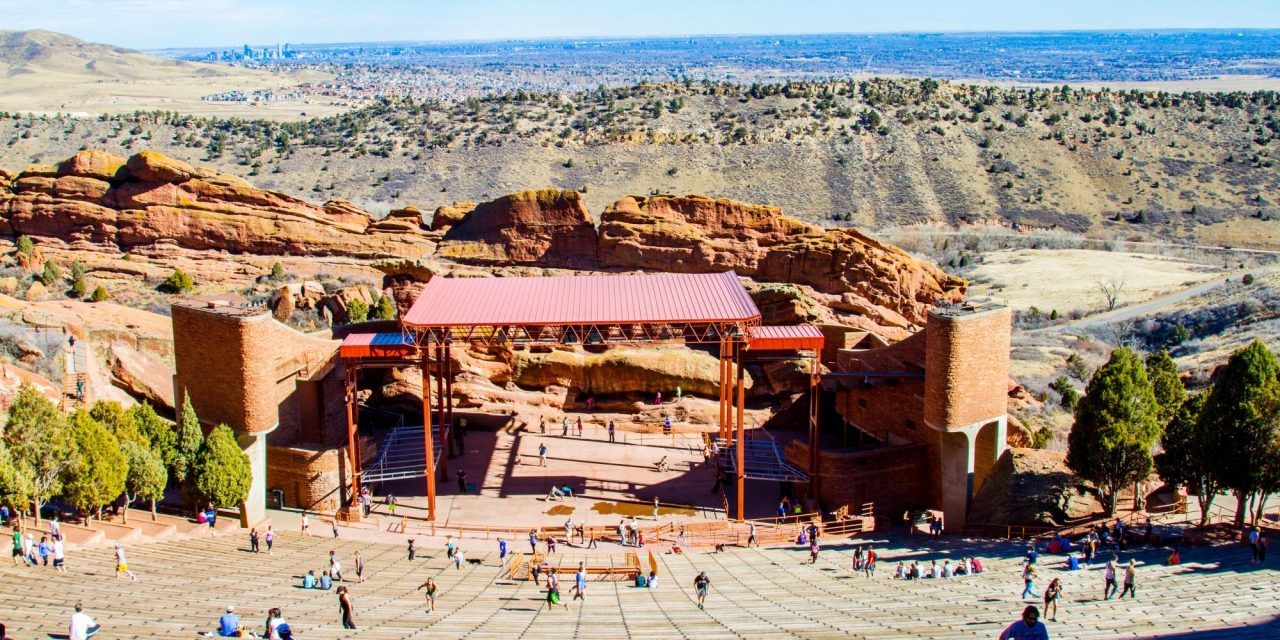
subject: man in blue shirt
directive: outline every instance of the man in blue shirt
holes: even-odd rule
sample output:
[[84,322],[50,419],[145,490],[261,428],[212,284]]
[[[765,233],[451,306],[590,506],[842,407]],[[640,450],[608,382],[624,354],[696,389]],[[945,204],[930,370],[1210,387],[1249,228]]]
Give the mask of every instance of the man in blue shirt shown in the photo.
[[505,557],[507,554],[507,544],[505,540],[499,537],[498,541],[500,556],[500,562],[505,563]]
[[238,616],[234,614],[234,606],[228,605],[226,609],[226,613],[222,615],[220,619],[218,632],[221,637],[237,637],[239,628],[239,620]]
[[1046,625],[1038,621],[1040,611],[1034,606],[1029,606],[1024,609],[1021,620],[1016,621],[1001,633],[1000,640],[1050,640]]

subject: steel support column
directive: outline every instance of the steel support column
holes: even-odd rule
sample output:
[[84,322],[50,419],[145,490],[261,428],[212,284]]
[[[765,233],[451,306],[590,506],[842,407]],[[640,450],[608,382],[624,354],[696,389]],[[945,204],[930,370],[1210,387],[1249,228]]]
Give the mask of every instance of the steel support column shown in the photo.
[[431,391],[431,377],[430,344],[422,349],[421,371],[422,377],[422,392],[425,451],[425,473],[428,504],[428,521],[434,521],[436,508],[436,485],[433,437],[431,425],[432,420]]
[[810,360],[809,407],[810,466],[809,470],[810,486],[810,496],[817,505],[821,488],[820,455],[820,430],[819,426],[820,392],[820,370],[816,353]]
[[[441,437],[446,439],[445,447],[450,449],[451,439],[447,429],[445,418],[445,403],[443,361],[443,344],[439,342],[435,346],[435,371],[437,379],[436,385],[437,393],[437,424],[441,430]],[[440,461],[440,478],[447,481],[448,467],[448,455],[443,455]]]
[[[442,400],[446,408],[445,419],[451,430],[458,428],[454,418],[452,396],[452,384],[451,339],[447,338],[442,351],[442,358],[444,362],[445,383],[444,388],[444,396]],[[459,443],[457,455],[462,456],[464,453],[461,443],[463,441],[459,438],[455,440]]]
[[736,441],[737,479],[737,520],[741,523],[745,518],[744,512],[745,466],[745,450],[744,439],[745,435],[744,418],[745,392],[745,374],[742,350],[742,345],[740,341],[735,344],[734,351],[737,369],[737,430]]
[[358,503],[359,489],[359,471],[360,461],[357,446],[358,438],[355,411],[356,394],[355,371],[350,367],[344,367],[344,395],[346,407],[347,445],[350,476],[349,480],[350,492],[345,501],[348,508]]

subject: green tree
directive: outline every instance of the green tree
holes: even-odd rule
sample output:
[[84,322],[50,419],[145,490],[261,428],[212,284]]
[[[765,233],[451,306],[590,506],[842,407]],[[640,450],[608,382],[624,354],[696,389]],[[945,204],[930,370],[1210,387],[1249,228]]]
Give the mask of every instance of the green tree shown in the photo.
[[87,286],[83,278],[73,280],[71,291],[72,297],[79,299],[85,297]]
[[1161,439],[1162,452],[1154,457],[1155,467],[1162,480],[1173,485],[1182,485],[1197,496],[1201,514],[1201,526],[1208,523],[1209,510],[1221,487],[1213,471],[1213,458],[1231,455],[1221,449],[1214,434],[1199,423],[1207,394],[1199,394],[1186,399],[1167,426]]
[[219,425],[211,431],[202,448],[194,468],[196,494],[216,508],[231,507],[242,504],[247,497],[251,482],[251,469],[248,457],[240,448],[231,429],[225,425]]
[[70,270],[70,275],[73,280],[83,280],[83,279],[87,273],[87,268],[85,264],[79,260],[74,260],[71,265]]
[[1142,480],[1150,473],[1152,465],[1150,449],[1160,434],[1155,398],[1143,364],[1137,353],[1127,348],[1113,349],[1109,361],[1095,372],[1075,410],[1075,422],[1068,439],[1067,465],[1079,476],[1096,484],[1102,491],[1108,514],[1114,513],[1118,492],[1122,487]]
[[25,255],[30,256],[34,250],[34,244],[32,240],[29,236],[23,235],[17,238],[15,245],[17,251]]
[[1225,488],[1231,490],[1237,497],[1236,526],[1243,527],[1249,498],[1263,489],[1276,435],[1274,415],[1280,392],[1280,363],[1261,341],[1256,341],[1236,351],[1218,372],[1207,395],[1199,420],[1200,426],[1212,434],[1221,450],[1229,454],[1211,458],[1213,474]]
[[[32,502],[32,495],[33,491],[30,474],[23,468],[19,466],[10,453],[7,445],[0,438],[0,504],[12,505],[22,507]],[[19,518],[25,512],[25,508],[18,508]]]
[[397,316],[397,310],[391,296],[385,295],[379,298],[374,309],[373,314],[376,319],[383,320],[394,320]]
[[90,298],[92,302],[102,302],[109,299],[109,294],[103,286],[99,285],[94,290]]
[[148,440],[143,436],[139,430],[133,413],[124,409],[119,402],[114,401],[98,400],[89,410],[89,415],[100,424],[120,442],[134,441],[149,446]]
[[161,290],[168,293],[177,294],[187,293],[193,289],[194,283],[191,277],[181,270],[175,269],[175,271],[166,278],[160,286]]
[[62,275],[61,271],[57,265],[51,260],[47,260],[44,265],[40,279],[43,284],[47,286],[52,286],[61,279]]
[[134,441],[122,442],[121,450],[127,462],[128,469],[125,485],[126,506],[136,500],[149,500],[152,519],[156,520],[156,501],[162,498],[167,482],[168,474],[160,455],[145,445]]
[[156,452],[167,469],[172,473],[178,453],[177,446],[177,435],[172,424],[158,415],[149,403],[144,402],[128,410],[139,432],[145,439],[149,448]]
[[1152,386],[1157,405],[1157,416],[1161,425],[1166,425],[1171,421],[1181,408],[1187,397],[1186,389],[1178,375],[1177,366],[1166,350],[1148,355],[1145,361],[1148,377]]
[[276,261],[271,266],[270,277],[274,280],[281,280],[285,278],[286,272],[284,267],[280,262]]
[[1078,392],[1065,375],[1061,375],[1057,379],[1048,386],[1060,395],[1061,399],[1060,403],[1063,408],[1070,411],[1074,409],[1078,403],[1080,397]]
[[180,483],[187,484],[192,477],[192,472],[202,446],[204,438],[203,432],[188,393],[184,393],[184,398],[180,415],[175,445],[175,453],[172,467],[175,480]]
[[61,491],[64,471],[77,461],[78,452],[67,421],[56,405],[33,387],[24,382],[12,403],[3,434],[3,440],[7,450],[11,468],[14,474],[13,486],[25,488],[25,502],[32,502],[38,522],[40,508],[51,498]]
[[115,500],[123,493],[128,469],[127,462],[117,439],[85,410],[79,409],[70,419],[72,436],[79,454],[76,463],[66,468],[62,495],[69,503],[85,514],[87,520],[90,511],[97,510],[100,518],[101,506]]
[[367,321],[369,312],[369,306],[361,300],[353,299],[347,306],[346,310],[349,323],[357,323]]

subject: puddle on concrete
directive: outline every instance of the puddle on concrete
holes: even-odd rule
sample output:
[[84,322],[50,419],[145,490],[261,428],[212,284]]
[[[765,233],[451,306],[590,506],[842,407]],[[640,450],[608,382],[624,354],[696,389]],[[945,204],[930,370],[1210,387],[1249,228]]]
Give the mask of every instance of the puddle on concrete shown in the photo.
[[550,515],[568,515],[574,512],[576,508],[566,505],[557,505],[552,507],[543,513]]
[[[602,515],[641,516],[647,516],[652,517],[653,513],[652,503],[608,502],[597,502],[592,505],[592,510]],[[659,509],[659,516],[665,515],[678,516],[693,516],[697,513],[693,508],[662,505]]]

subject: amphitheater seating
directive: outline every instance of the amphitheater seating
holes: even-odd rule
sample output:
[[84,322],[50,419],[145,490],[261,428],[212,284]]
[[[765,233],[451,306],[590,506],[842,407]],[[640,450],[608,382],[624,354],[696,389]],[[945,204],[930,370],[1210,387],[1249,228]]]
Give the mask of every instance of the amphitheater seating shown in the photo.
[[[69,554],[67,574],[0,563],[0,612],[12,638],[43,638],[64,633],[72,604],[81,600],[102,625],[104,638],[176,638],[211,629],[227,604],[234,604],[243,621],[260,629],[268,607],[281,607],[300,638],[554,638],[690,637],[695,638],[869,637],[884,638],[992,638],[1023,609],[1018,564],[1025,548],[1015,543],[917,537],[856,540],[875,544],[881,559],[877,576],[868,578],[850,571],[851,541],[830,544],[810,566],[806,549],[783,547],[654,555],[660,586],[649,591],[622,581],[590,581],[585,603],[570,601],[568,588],[581,551],[573,548],[552,558],[570,572],[564,579],[567,609],[547,610],[540,585],[507,577],[498,566],[496,549],[483,548],[481,541],[464,541],[468,557],[482,561],[455,569],[441,550],[421,543],[418,561],[407,562],[404,546],[280,533],[273,555],[247,553],[248,535],[240,534],[178,539],[128,546],[128,560],[139,581],[115,580],[110,548],[86,549]],[[1274,604],[1280,599],[1277,565],[1252,567],[1242,546],[1185,548],[1181,567],[1162,567],[1163,550],[1134,551],[1140,566],[1137,600],[1101,601],[1101,570],[1060,572],[1058,558],[1042,555],[1037,593],[1054,576],[1066,584],[1058,622],[1049,624],[1054,637],[1097,638],[1231,628],[1197,637],[1218,638],[1277,637],[1280,631]],[[357,632],[341,630],[335,593],[297,587],[305,571],[325,569],[330,548],[341,556],[356,608]],[[890,578],[897,560],[957,558],[969,555],[982,557],[987,570],[981,575],[905,582]],[[648,557],[610,544],[588,561],[594,566],[648,564]],[[696,607],[691,581],[702,570],[713,582],[705,612]],[[419,585],[434,575],[441,588],[436,614],[427,615]],[[352,556],[359,549],[364,557],[366,583],[356,585]]]

